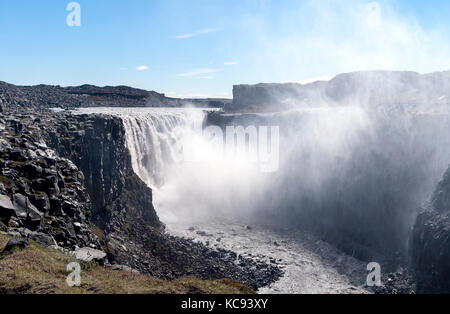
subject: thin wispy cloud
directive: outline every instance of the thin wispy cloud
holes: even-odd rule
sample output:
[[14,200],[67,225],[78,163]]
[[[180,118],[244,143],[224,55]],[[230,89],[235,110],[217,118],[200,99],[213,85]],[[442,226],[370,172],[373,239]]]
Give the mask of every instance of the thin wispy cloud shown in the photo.
[[197,31],[190,33],[181,34],[176,36],[176,39],[185,39],[195,37],[201,35],[218,32],[220,30],[213,28],[207,28],[205,29],[197,30]]
[[209,74],[216,73],[220,71],[219,69],[199,69],[190,72],[180,73],[176,75],[179,77],[191,77],[202,76],[203,78],[206,77],[210,77],[212,76],[206,74]]
[[239,63],[235,62],[225,62],[224,65],[236,65]]
[[148,70],[148,66],[142,65],[141,66],[137,66],[136,69],[138,71],[143,71]]

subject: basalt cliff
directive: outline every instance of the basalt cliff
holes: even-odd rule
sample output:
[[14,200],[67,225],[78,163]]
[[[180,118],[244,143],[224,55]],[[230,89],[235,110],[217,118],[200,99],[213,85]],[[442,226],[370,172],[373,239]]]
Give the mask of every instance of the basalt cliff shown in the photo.
[[267,111],[276,111],[302,107],[338,106],[361,105],[367,108],[388,108],[402,106],[418,111],[429,110],[438,110],[448,105],[450,98],[450,71],[421,74],[414,72],[401,71],[397,72],[387,71],[363,71],[337,75],[329,81],[319,81],[307,84],[293,83],[277,84],[235,85],[233,89],[233,102],[225,107],[231,110],[256,112]]

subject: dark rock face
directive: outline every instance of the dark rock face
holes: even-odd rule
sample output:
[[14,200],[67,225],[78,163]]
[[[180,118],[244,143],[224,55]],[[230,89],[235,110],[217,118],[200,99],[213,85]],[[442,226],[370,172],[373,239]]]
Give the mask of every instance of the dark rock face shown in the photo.
[[152,191],[134,174],[131,164],[131,159],[125,144],[125,137],[122,122],[119,118],[94,115],[90,116],[86,115],[60,115],[60,119],[52,119],[50,123],[54,123],[52,130],[48,132],[48,142],[61,155],[73,161],[82,170],[85,184],[93,206],[92,211],[92,219],[95,224],[107,231],[119,228],[126,224],[125,218],[117,216],[116,212],[121,212],[123,207],[127,207],[127,214],[132,215],[136,219],[140,219],[149,225],[158,229],[161,225],[152,204]]
[[450,72],[439,72],[422,75],[414,72],[368,71],[341,74],[329,81],[320,81],[304,85],[296,83],[276,84],[236,85],[233,89],[233,104],[229,109],[242,111],[277,110],[292,108],[331,105],[339,106],[358,105],[370,107],[391,106],[401,104],[417,109],[434,108],[448,104],[450,100]]
[[[91,246],[98,247],[97,237],[90,231],[89,218],[91,213],[89,197],[84,187],[82,174],[70,160],[58,157],[54,150],[48,148],[40,135],[41,129],[37,127],[33,116],[24,115],[4,116],[6,128],[1,132],[0,145],[0,180],[1,184],[0,207],[0,216],[4,224],[10,227],[9,231],[13,233],[19,233],[31,238],[36,237],[38,241],[52,245],[56,242],[61,246],[69,248],[76,246]],[[42,235],[47,235],[45,239]]]
[[15,210],[15,216],[20,219],[25,221],[26,227],[32,230],[34,230],[39,227],[43,216],[43,213],[38,210],[29,200],[26,196],[17,193],[13,195],[13,203]]
[[418,286],[421,292],[434,293],[450,293],[450,202],[450,168],[449,168],[433,194],[430,204],[426,205],[418,216],[413,231],[411,242],[411,249],[412,261],[418,282]]

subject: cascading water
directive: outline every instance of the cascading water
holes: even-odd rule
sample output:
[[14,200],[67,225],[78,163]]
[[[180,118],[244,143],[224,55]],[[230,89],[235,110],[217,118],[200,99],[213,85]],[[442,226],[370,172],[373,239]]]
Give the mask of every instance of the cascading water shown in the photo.
[[201,129],[205,116],[204,110],[194,109],[168,108],[84,108],[77,111],[84,113],[90,113],[107,114],[117,116],[121,118],[123,122],[126,134],[126,144],[131,156],[132,166],[136,174],[149,186],[154,189],[158,189],[163,186],[167,177],[170,167],[184,158],[183,148],[182,144],[186,138],[194,138]]
[[133,168],[143,181],[153,188],[159,188],[164,185],[165,179],[170,167],[176,162],[183,158],[183,152],[180,144],[185,136],[192,136],[195,131],[202,122],[204,117],[204,113],[191,111],[179,111],[175,110],[167,112],[160,112],[152,110],[153,112],[121,115],[125,127],[127,146],[131,155]]

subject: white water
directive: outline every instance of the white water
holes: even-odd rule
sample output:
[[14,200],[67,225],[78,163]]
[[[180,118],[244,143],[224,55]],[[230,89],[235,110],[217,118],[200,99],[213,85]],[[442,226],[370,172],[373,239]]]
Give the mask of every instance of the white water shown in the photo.
[[[173,234],[194,239],[212,247],[220,247],[234,251],[240,254],[270,262],[270,258],[276,260],[284,268],[285,274],[277,283],[258,291],[264,293],[364,293],[366,265],[334,249],[330,245],[306,235],[290,230],[281,232],[257,226],[249,228],[243,226],[252,223],[247,220],[251,211],[258,208],[260,200],[264,198],[264,189],[270,177],[261,174],[256,167],[242,160],[224,160],[217,157],[217,153],[201,135],[201,125],[204,119],[204,111],[197,109],[159,108],[88,108],[79,110],[83,113],[109,114],[121,117],[125,126],[127,146],[131,154],[133,169],[154,191],[154,203],[159,217]],[[203,155],[208,155],[207,159],[200,162],[185,162],[183,151],[187,146],[192,146]],[[329,131],[337,143],[336,127]],[[195,229],[189,228],[195,225]]]
[[126,143],[132,158],[132,165],[135,172],[144,182],[154,189],[158,189],[163,186],[170,167],[182,158],[182,148],[181,144],[184,138],[194,136],[193,132],[200,127],[204,119],[205,111],[198,109],[166,108],[84,108],[77,110],[77,112],[89,114],[94,113],[114,115],[122,118],[126,132]]

